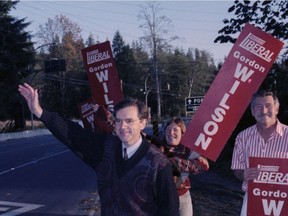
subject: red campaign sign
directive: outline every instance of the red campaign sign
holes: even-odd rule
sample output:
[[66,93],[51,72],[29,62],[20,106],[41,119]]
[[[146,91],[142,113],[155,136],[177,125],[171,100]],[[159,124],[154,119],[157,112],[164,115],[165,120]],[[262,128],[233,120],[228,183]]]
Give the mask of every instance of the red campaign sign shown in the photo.
[[108,120],[109,114],[105,108],[101,105],[97,108],[93,107],[94,101],[93,103],[93,99],[89,99],[84,102],[78,105],[79,109],[84,128],[89,129],[95,132],[106,133],[111,133],[113,130],[112,123],[110,126]]
[[248,198],[247,215],[253,216],[256,215],[265,215],[286,216],[288,211],[288,166],[287,168],[288,159],[262,158],[251,157],[249,160],[250,167],[256,167],[259,169],[260,173],[257,179],[253,181],[249,181],[248,188]]
[[246,24],[215,79],[210,87],[201,104],[192,119],[182,139],[182,143],[188,147],[215,162],[218,157],[246,109],[254,92],[258,89],[283,46],[282,42],[272,37],[272,36],[249,24]]
[[98,44],[85,48],[81,50],[84,63],[85,67],[87,71],[90,85],[92,92],[93,98],[97,104],[102,105],[110,111],[113,111],[116,103],[123,99],[123,95],[121,87],[120,79],[118,77],[118,73],[116,69],[115,64],[112,53],[110,42],[106,40],[106,42]]

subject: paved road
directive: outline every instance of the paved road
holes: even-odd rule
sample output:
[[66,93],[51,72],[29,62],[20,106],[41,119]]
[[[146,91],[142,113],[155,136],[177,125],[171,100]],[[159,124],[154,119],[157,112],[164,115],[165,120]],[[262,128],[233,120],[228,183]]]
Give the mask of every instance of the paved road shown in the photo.
[[16,215],[27,216],[63,216],[68,215],[70,216],[99,215],[99,206],[97,206],[97,195],[96,176],[90,167],[87,166],[51,135],[45,135],[27,138],[10,140],[0,142],[0,156],[1,160],[0,167],[0,216],[12,216]]
[[[0,141],[0,216],[14,216],[18,215],[25,216],[93,216],[99,215],[99,198],[97,195],[96,177],[93,171],[51,135],[47,135],[31,137],[29,133],[23,134],[29,138],[19,139],[22,135],[17,136],[18,139]],[[215,169],[211,169],[207,172],[191,177],[192,185],[192,193],[195,216],[237,216],[240,212],[242,199],[241,182],[237,181],[232,175],[225,172],[219,172]],[[152,129],[151,127],[147,127],[145,132],[150,134]],[[3,138],[10,137],[6,134]]]

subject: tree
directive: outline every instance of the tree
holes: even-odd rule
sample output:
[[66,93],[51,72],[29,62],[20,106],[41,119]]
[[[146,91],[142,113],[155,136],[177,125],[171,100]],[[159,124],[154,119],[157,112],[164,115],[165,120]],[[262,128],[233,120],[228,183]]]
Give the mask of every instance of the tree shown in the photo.
[[71,32],[72,34],[71,35],[73,40],[76,41],[82,40],[81,35],[81,29],[78,24],[75,23],[70,20],[67,16],[61,14],[56,16],[55,15],[54,19],[49,18],[47,22],[43,25],[39,25],[39,31],[37,32],[37,36],[40,40],[42,44],[52,43],[56,41],[55,40],[64,38],[67,33]]
[[[165,36],[167,36],[169,31],[169,27],[171,27],[171,20],[165,16],[160,14],[161,11],[160,4],[156,2],[146,2],[141,6],[141,10],[138,16],[139,19],[143,20],[143,24],[139,26],[144,31],[144,35],[141,39],[147,44],[150,50],[150,54],[153,60],[152,59],[153,68],[153,72],[152,76],[155,80],[155,84],[157,100],[157,118],[160,119],[161,117],[161,101],[160,88],[161,84],[159,81],[158,60],[157,56],[161,51],[169,48],[168,39],[165,39]],[[178,37],[174,36],[169,39],[169,41],[174,40]]]
[[191,61],[191,70],[192,68],[191,75],[191,95],[196,96],[204,96],[207,92],[216,75],[217,71],[216,67],[215,67],[213,58],[211,56],[208,52],[204,50],[200,50],[196,48],[194,52],[195,52],[195,57],[193,58],[192,59],[190,55]]
[[[50,74],[45,74],[44,78],[45,80],[45,85],[43,85],[43,91],[46,91],[50,93],[43,94],[43,105],[49,109],[58,112],[63,115],[67,115],[68,117],[75,116],[79,116],[77,105],[84,100],[88,99],[91,94],[87,80],[87,75],[84,69],[82,59],[81,51],[84,47],[84,43],[81,34],[81,28],[67,17],[63,15],[56,15],[53,20],[49,18],[45,25],[40,25],[37,35],[41,42],[42,43],[51,43],[55,44],[49,47],[45,60],[49,61],[52,59],[64,59],[66,63],[66,71],[56,71]],[[55,97],[52,95],[60,95],[60,97]],[[85,94],[86,98],[83,98]]]
[[[288,47],[287,43],[288,39],[288,24],[287,20],[288,16],[288,0],[252,1],[242,1],[236,0],[232,6],[228,10],[229,13],[234,13],[237,18],[225,19],[223,21],[225,25],[219,32],[220,35],[214,41],[224,43],[230,42],[234,43],[236,40],[235,35],[241,31],[244,26],[244,24],[248,22],[260,28],[264,31],[268,33],[282,41],[286,42],[286,46],[284,50],[282,58],[280,58],[279,62],[274,64],[272,68],[263,82],[262,87],[269,88],[275,91],[279,94],[281,98],[287,98],[288,94],[285,86],[287,86],[287,77],[285,72],[283,73],[287,67],[287,61]],[[280,104],[286,104],[286,99],[285,102]]]
[[116,61],[119,55],[122,51],[125,45],[125,43],[122,36],[119,31],[116,31],[116,32],[113,38],[112,48],[114,59],[115,57]]
[[[34,64],[34,57],[33,44],[31,41],[31,35],[24,29],[31,23],[25,22],[25,18],[21,19],[17,19],[9,15],[10,9],[16,9],[16,4],[20,1],[14,1],[7,0],[3,1],[0,1],[0,71],[0,85],[1,91],[0,102],[2,105],[0,108],[0,119],[11,119],[15,115],[19,116],[19,113],[15,113],[15,110],[22,112],[22,105],[19,101],[20,99],[17,92],[17,87],[19,83],[23,79],[30,74],[29,73],[28,66]],[[22,127],[23,125],[18,125],[15,117],[15,127]]]
[[144,101],[149,108],[153,104],[149,103],[148,102],[149,98],[149,94],[151,91],[152,84],[150,62],[149,55],[145,50],[141,41],[133,41],[131,45],[131,46],[133,53],[133,57],[136,63],[135,66],[135,71],[137,75],[137,80],[135,80],[135,83],[137,83],[138,92],[138,98],[139,98]]
[[[260,88],[269,89],[277,93],[280,103],[280,109],[278,117],[281,121],[287,124],[288,120],[288,114],[286,110],[288,106],[287,101],[288,94],[287,89],[288,76],[287,75],[287,60],[288,48],[287,44],[288,38],[288,24],[287,20],[288,16],[288,0],[246,1],[242,1],[236,0],[232,6],[228,10],[229,13],[234,13],[237,18],[226,19],[222,22],[226,25],[219,31],[219,35],[213,42],[227,43],[230,42],[235,43],[238,34],[243,28],[246,23],[250,23],[275,37],[276,38],[286,43],[282,57],[280,55],[279,61],[273,65],[260,87]],[[235,138],[239,132],[255,123],[255,121],[251,114],[250,107],[248,107],[242,117],[230,138],[225,148],[230,150],[230,156],[233,150]]]
[[[218,33],[220,34],[215,40],[214,42],[226,43],[228,42],[235,43],[237,34],[241,31],[246,23],[254,24],[256,27],[260,27],[265,32],[269,33],[280,40],[286,41],[287,43],[288,37],[288,24],[287,20],[288,16],[288,0],[279,0],[259,1],[261,0],[253,1],[243,1],[235,0],[234,5],[229,8],[228,11],[230,13],[234,12],[236,18],[224,19],[223,22],[225,25]],[[286,45],[285,52],[283,57],[286,57],[288,52],[288,45]]]
[[193,96],[204,96],[208,90],[215,77],[217,69],[215,67],[213,59],[209,53],[203,50],[195,49],[194,50],[190,48],[186,54],[182,49],[175,48],[173,53],[167,53],[166,55],[167,61],[162,63],[165,67],[164,71],[161,77],[162,87],[161,91],[165,99],[162,106],[165,106],[165,114],[170,115],[175,115],[182,116],[186,115],[185,108],[185,98]]
[[113,51],[113,55],[115,60],[117,70],[119,74],[119,78],[121,79],[124,96],[137,97],[139,94],[139,79],[141,76],[137,70],[136,63],[136,59],[135,61],[133,50],[131,49],[129,44],[125,44],[124,40],[119,31],[117,31],[114,36],[113,41],[112,47]]
[[166,66],[162,70],[161,83],[162,101],[163,113],[167,116],[171,115],[174,116],[184,116],[185,112],[184,102],[186,97],[188,96],[189,89],[189,85],[187,81],[190,74],[190,70],[191,70],[190,66],[189,61],[185,53],[182,49],[175,48],[173,52],[167,53],[165,57],[163,55],[161,59],[160,58],[161,64]]
[[92,33],[90,33],[86,42],[85,43],[86,46],[88,47],[96,44],[96,42],[95,41]]

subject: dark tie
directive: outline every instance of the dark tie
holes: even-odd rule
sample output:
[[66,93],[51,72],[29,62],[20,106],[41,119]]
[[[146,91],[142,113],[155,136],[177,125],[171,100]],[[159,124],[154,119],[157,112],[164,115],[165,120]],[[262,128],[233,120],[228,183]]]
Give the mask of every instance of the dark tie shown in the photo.
[[125,148],[123,149],[124,153],[124,160],[127,160],[128,158],[127,149]]

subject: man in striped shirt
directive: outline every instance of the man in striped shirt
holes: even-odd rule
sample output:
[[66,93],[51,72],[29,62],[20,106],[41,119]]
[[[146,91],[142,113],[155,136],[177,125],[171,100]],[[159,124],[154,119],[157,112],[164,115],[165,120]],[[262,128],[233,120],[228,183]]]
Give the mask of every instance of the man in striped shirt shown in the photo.
[[249,157],[274,158],[283,158],[288,159],[288,127],[280,122],[277,117],[279,110],[279,101],[276,95],[270,91],[260,90],[254,94],[251,101],[251,112],[256,121],[256,124],[244,130],[236,137],[232,160],[231,168],[234,172],[235,176],[240,180],[243,181],[242,188],[245,193],[242,206],[241,216],[247,216],[247,185],[249,180],[257,179],[259,172],[256,167],[249,167]]

